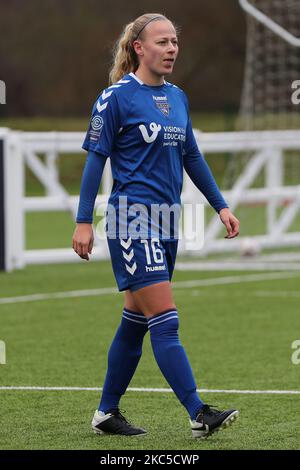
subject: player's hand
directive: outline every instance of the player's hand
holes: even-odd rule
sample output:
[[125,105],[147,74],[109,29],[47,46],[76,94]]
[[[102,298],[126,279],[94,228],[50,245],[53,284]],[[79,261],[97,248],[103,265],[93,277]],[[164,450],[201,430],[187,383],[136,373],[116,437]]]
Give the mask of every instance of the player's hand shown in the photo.
[[227,238],[230,239],[235,237],[239,235],[239,220],[232,214],[228,208],[223,208],[219,213],[220,218],[222,222],[225,226],[227,231],[227,235],[223,238]]
[[89,256],[92,252],[93,245],[94,239],[92,224],[84,223],[79,223],[76,227],[73,235],[72,242],[72,246],[74,250],[82,259],[89,260]]

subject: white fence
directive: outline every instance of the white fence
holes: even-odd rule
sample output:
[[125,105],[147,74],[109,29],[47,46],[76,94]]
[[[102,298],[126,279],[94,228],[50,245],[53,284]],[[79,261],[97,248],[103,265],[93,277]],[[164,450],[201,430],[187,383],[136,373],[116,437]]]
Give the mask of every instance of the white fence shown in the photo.
[[[0,138],[4,143],[4,168],[5,246],[5,269],[9,271],[30,264],[70,262],[81,261],[71,248],[62,249],[25,250],[25,213],[37,211],[69,211],[75,219],[78,203],[78,196],[70,196],[60,182],[56,164],[58,156],[63,159],[63,154],[82,152],[81,146],[85,133],[73,132],[19,132],[1,128]],[[300,233],[288,233],[289,228],[294,220],[300,208],[300,185],[283,186],[284,150],[300,150],[300,131],[237,132],[227,133],[203,133],[194,130],[199,147],[205,155],[211,153],[238,153],[248,151],[253,153],[242,173],[238,177],[230,191],[222,191],[233,212],[239,204],[264,203],[267,211],[267,233],[261,236],[253,237],[261,247],[300,246]],[[205,245],[200,255],[229,251],[235,252],[243,241],[242,237],[230,241],[218,238],[219,232],[224,229],[217,214],[205,229]],[[46,197],[25,197],[24,170],[27,164],[46,190]],[[206,202],[185,174],[182,198],[182,202]],[[103,194],[97,197],[96,204],[107,201],[112,182],[109,165],[106,165],[103,177]],[[108,256],[106,242],[100,241],[95,236],[95,247],[93,251],[93,259],[101,259]],[[265,185],[260,188],[251,188],[251,183],[265,169]],[[282,201],[289,202],[277,220],[276,209]],[[180,242],[180,251],[185,252],[184,240]],[[45,154],[45,164],[37,155]]]

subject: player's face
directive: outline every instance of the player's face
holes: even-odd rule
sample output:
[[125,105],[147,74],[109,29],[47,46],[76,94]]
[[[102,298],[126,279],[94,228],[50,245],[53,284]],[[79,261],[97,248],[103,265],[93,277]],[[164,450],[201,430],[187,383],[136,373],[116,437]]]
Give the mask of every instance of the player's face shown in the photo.
[[159,75],[166,75],[171,74],[178,54],[178,41],[175,29],[172,23],[166,19],[161,21],[155,21],[146,26],[140,45],[139,55],[141,64],[154,74]]

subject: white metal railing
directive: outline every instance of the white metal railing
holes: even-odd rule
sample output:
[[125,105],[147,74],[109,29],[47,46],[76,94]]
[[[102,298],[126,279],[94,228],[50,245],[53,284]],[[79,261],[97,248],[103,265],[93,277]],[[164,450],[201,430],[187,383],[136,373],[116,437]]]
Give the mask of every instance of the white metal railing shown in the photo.
[[[81,261],[71,248],[39,250],[26,250],[24,235],[25,213],[37,211],[69,211],[74,219],[78,204],[78,196],[70,196],[60,182],[56,166],[58,155],[82,152],[81,145],[85,134],[78,132],[18,132],[0,128],[0,138],[4,139],[5,173],[6,177],[5,201],[7,217],[6,236],[7,244],[6,248],[7,270],[23,267],[27,264],[67,262]],[[222,192],[233,212],[240,204],[257,203],[265,203],[267,212],[267,233],[253,238],[263,247],[300,246],[300,233],[287,233],[300,208],[300,185],[290,186],[283,186],[284,150],[300,150],[300,131],[233,132],[223,133],[205,133],[195,130],[195,136],[199,146],[204,154],[229,152],[238,154],[242,152],[252,152],[252,156],[230,190]],[[230,241],[218,238],[222,226],[217,213],[205,229],[205,244],[200,254],[236,251],[243,241],[242,236]],[[25,164],[29,167],[46,189],[48,193],[43,197],[25,197],[24,172]],[[185,174],[182,198],[182,202],[207,202]],[[109,165],[106,165],[103,177],[103,193],[97,197],[96,204],[106,201],[111,187],[112,182]],[[95,237],[96,246],[93,251],[93,260],[108,257],[107,245]],[[266,170],[265,185],[260,188],[251,188],[251,184],[263,170]],[[276,217],[276,209],[281,202],[289,200],[289,204],[283,209],[279,218]],[[38,158],[37,153],[46,155],[45,163]],[[180,242],[180,252],[185,250],[184,242]]]

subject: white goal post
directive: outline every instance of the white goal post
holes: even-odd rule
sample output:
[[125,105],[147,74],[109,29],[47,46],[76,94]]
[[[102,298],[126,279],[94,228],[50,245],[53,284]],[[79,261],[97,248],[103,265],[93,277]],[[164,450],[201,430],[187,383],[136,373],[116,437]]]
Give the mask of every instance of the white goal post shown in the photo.
[[[74,219],[78,204],[78,196],[70,196],[60,182],[56,164],[58,155],[63,158],[63,154],[83,152],[81,146],[85,133],[75,132],[19,132],[0,128],[0,171],[2,161],[2,201],[0,195],[0,202],[3,206],[2,217],[0,208],[0,228],[2,251],[1,269],[9,271],[31,264],[39,264],[73,262],[81,261],[71,248],[43,249],[27,250],[25,240],[25,213],[37,211],[68,211]],[[289,186],[284,185],[284,165],[285,151],[300,150],[300,131],[264,131],[248,132],[204,133],[194,130],[199,147],[205,155],[214,154],[251,152],[251,156],[242,172],[229,190],[222,191],[233,212],[239,205],[262,204],[266,210],[267,231],[262,235],[252,237],[263,248],[300,246],[300,232],[288,232],[300,209],[300,184]],[[205,244],[201,252],[193,252],[192,255],[205,255],[211,253],[236,252],[243,242],[243,237],[228,241],[218,237],[223,227],[217,214],[205,228]],[[39,197],[26,197],[24,179],[27,164],[46,190],[46,195]],[[182,198],[183,203],[207,202],[185,174]],[[109,165],[106,165],[103,178],[103,193],[97,196],[96,204],[107,201],[112,182]],[[95,238],[95,247],[92,258],[97,260],[107,258],[108,254],[106,242]],[[250,187],[261,172],[265,178],[262,187]],[[283,206],[284,201],[285,205],[279,217],[276,212],[279,205]],[[186,253],[184,242],[180,242],[180,253]],[[46,155],[45,163],[37,156],[41,154]]]
[[244,11],[245,11],[259,22],[265,26],[275,34],[283,39],[291,45],[296,47],[300,47],[300,38],[299,38],[292,34],[269,17],[253,5],[247,0],[239,0],[240,5]]

